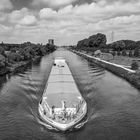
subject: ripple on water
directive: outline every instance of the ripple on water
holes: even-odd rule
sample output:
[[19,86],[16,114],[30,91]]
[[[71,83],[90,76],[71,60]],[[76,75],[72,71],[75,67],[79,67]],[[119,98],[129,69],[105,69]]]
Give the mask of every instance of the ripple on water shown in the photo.
[[[86,140],[84,139],[93,140],[102,140],[106,139],[115,140],[120,140],[125,138],[125,140],[139,140],[140,138],[139,129],[140,131],[140,100],[139,91],[127,82],[124,80],[101,68],[98,66],[68,51],[61,50],[47,56],[43,57],[40,62],[32,65],[32,67],[24,72],[16,74],[10,77],[4,77],[0,78],[0,140],[6,139],[15,140],[17,139],[36,140],[40,139],[41,140],[47,139],[52,140]],[[88,121],[84,127],[77,131],[72,132],[68,133],[60,133],[52,131],[47,130],[43,123],[39,118],[38,109],[38,104],[42,96],[44,88],[46,84],[52,64],[53,58],[60,56],[66,58],[71,70],[77,85],[82,95],[85,99],[87,103],[88,107],[88,111],[87,116]]]

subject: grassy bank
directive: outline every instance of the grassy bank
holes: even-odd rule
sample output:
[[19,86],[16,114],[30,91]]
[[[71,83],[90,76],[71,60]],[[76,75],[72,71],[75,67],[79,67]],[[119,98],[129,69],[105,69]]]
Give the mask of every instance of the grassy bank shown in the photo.
[[[119,56],[117,55],[113,57],[113,55],[109,53],[102,53],[102,55],[97,57],[98,58],[99,58],[106,61],[120,65],[124,66],[125,67],[131,68],[131,65],[133,61],[137,61],[137,62],[140,67],[140,58],[136,57],[123,56]],[[91,56],[94,56],[93,53],[89,52],[88,53],[85,51],[79,51],[86,54],[87,54]]]
[[126,68],[120,65],[117,65],[117,64],[106,61],[92,56],[90,55],[88,55],[84,53],[73,51],[76,53],[81,56],[85,58],[89,61],[93,62],[102,67],[121,77],[125,79],[135,86],[136,88],[140,89],[140,72],[138,71],[134,71]]

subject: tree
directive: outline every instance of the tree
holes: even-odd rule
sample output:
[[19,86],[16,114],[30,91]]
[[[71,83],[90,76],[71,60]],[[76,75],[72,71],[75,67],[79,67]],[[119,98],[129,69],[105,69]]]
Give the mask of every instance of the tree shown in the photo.
[[121,51],[125,49],[125,43],[121,40],[122,41],[117,41],[109,45],[109,47],[116,51]]
[[129,53],[129,57],[132,57],[133,55],[132,51],[130,49]]
[[110,52],[109,49],[105,49],[105,53],[109,53]]
[[131,69],[134,70],[138,70],[139,66],[137,62],[138,61],[133,61],[131,65]]
[[6,57],[8,57],[8,62],[13,63],[21,61],[23,59],[21,55],[17,53],[13,52],[9,53],[10,54]]
[[126,56],[127,55],[125,50],[123,50],[122,53],[123,56]]
[[5,57],[4,56],[0,54],[0,67],[4,67],[5,65]]
[[96,50],[100,48],[106,48],[106,41],[107,43],[106,35],[99,33],[98,34],[90,36],[88,39],[84,39],[78,42],[77,47],[76,49],[79,50],[90,50],[92,48],[96,48]]
[[120,50],[119,52],[118,50],[117,55],[120,56],[121,54]]
[[115,51],[114,51],[110,54],[112,54],[114,60],[116,53]]
[[16,53],[17,49],[18,48],[11,48],[11,50],[10,51],[14,53]]
[[135,57],[139,57],[140,55],[140,51],[137,47],[134,51],[134,55]]
[[4,55],[5,51],[3,47],[0,47],[0,54]]

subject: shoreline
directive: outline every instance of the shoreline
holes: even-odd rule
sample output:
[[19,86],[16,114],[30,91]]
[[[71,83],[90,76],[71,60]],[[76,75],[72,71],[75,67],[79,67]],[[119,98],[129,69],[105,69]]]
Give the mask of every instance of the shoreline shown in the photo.
[[7,74],[10,74],[22,71],[23,70],[28,67],[31,63],[35,62],[40,59],[42,58],[42,56],[38,56],[34,58],[33,58],[30,60],[26,61],[22,61],[14,64],[10,67],[6,67],[4,68],[0,71],[0,75],[1,77]]
[[140,73],[136,71],[132,70],[122,66],[123,65],[120,65],[106,61],[99,58],[97,58],[93,56],[91,56],[87,54],[72,50],[71,51],[83,57],[89,61],[93,62],[102,67],[113,73],[118,76],[121,77],[126,80],[133,85],[138,89],[140,89]]

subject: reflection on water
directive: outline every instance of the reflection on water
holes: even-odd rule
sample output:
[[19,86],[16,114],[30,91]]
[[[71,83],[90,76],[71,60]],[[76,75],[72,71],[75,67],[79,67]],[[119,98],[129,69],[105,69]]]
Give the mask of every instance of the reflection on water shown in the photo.
[[[140,92],[124,80],[101,68],[94,64],[92,64],[84,59],[68,51],[61,50],[49,55],[45,57],[39,62],[32,64],[32,68],[27,69],[25,72],[21,72],[13,75],[14,76],[5,76],[0,78],[0,140],[38,140],[47,140],[45,139],[54,140],[84,140],[88,138],[88,140],[105,140],[103,139],[112,140],[140,140],[140,133],[139,135],[140,128]],[[44,88],[46,83],[52,66],[53,58],[59,56],[66,58],[72,72],[75,80],[82,95],[85,99],[88,105],[88,115],[87,113],[88,120],[87,124],[80,130],[64,134],[50,131],[45,128],[43,124],[39,119],[38,110],[38,104],[42,96]]]

